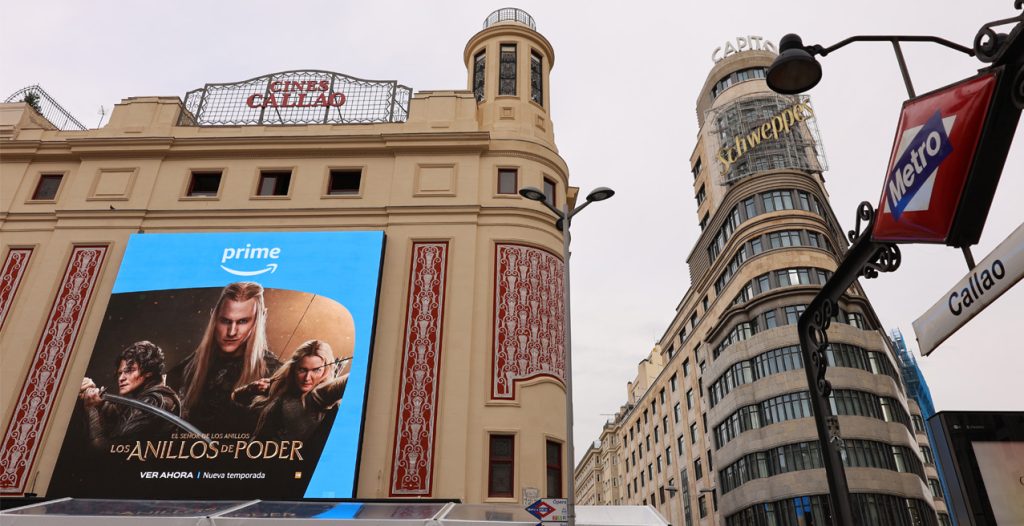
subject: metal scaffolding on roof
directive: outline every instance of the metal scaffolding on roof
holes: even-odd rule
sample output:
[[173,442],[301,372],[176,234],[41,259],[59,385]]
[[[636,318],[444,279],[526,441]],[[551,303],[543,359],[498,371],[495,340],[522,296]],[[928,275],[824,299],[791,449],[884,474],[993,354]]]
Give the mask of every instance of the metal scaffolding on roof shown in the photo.
[[76,119],[62,106],[58,103],[42,88],[38,85],[31,85],[14,92],[5,99],[4,103],[21,102],[31,99],[31,94],[38,95],[36,110],[49,122],[57,128],[63,131],[83,131],[87,128]]
[[[731,184],[743,178],[771,170],[788,169],[811,173],[820,173],[828,169],[820,134],[809,98],[805,96],[791,96],[758,93],[738,99],[709,111],[704,122],[710,123],[715,151],[723,157],[735,159],[722,172],[721,182]],[[789,109],[796,106],[811,108],[811,115],[801,120],[787,124],[784,131],[771,130],[772,138],[762,138],[761,129],[765,126],[772,127],[773,121]]]

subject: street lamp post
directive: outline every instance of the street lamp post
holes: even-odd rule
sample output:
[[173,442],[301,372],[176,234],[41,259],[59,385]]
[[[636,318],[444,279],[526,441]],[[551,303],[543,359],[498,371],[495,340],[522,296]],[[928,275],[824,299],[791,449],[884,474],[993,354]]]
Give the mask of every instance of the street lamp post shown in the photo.
[[608,199],[614,195],[614,190],[606,187],[596,188],[587,195],[584,203],[570,210],[567,198],[561,211],[549,203],[545,194],[535,187],[524,187],[518,192],[522,197],[541,203],[555,214],[557,218],[555,225],[563,234],[563,285],[564,319],[565,377],[566,399],[566,457],[569,468],[567,482],[568,526],[575,526],[575,502],[573,416],[572,363],[570,299],[570,246],[571,238],[570,229],[573,217],[591,203]]
[[[864,202],[858,207],[856,228],[848,234],[851,244],[835,271],[799,318],[797,327],[821,450],[830,494],[833,523],[839,526],[851,526],[855,523],[840,450],[842,442],[837,416],[831,414],[829,397],[833,387],[826,378],[828,338],[827,331],[833,317],[837,312],[839,299],[859,277],[874,278],[881,272],[894,272],[900,265],[901,255],[897,244],[876,241],[872,238],[876,215],[870,203]],[[973,50],[935,36],[853,36],[828,47],[817,45],[805,46],[797,34],[788,34],[780,40],[779,55],[767,71],[766,82],[771,89],[781,94],[798,94],[813,88],[821,80],[822,70],[814,55],[824,56],[853,42],[866,41],[886,41],[892,44],[908,94],[912,100],[916,96],[900,46],[900,42],[933,42],[975,57],[983,62],[992,64],[992,68],[1008,67],[1006,74],[1014,76],[1006,95],[1019,112],[1024,105],[1024,20],[1022,15],[985,24],[977,34]],[[1016,22],[1009,35],[996,33],[993,26]],[[968,242],[961,246],[969,268],[975,267]],[[1021,10],[1024,0],[1015,0],[1015,8]],[[868,224],[861,230],[862,221]]]

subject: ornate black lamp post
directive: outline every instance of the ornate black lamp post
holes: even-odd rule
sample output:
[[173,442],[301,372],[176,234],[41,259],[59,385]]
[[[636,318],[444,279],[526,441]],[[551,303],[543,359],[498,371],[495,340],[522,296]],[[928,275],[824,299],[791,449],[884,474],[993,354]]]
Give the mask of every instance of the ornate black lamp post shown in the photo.
[[[828,366],[826,351],[828,346],[827,332],[833,316],[838,312],[838,300],[859,277],[873,278],[882,272],[893,272],[900,266],[901,258],[899,247],[895,243],[879,242],[872,239],[876,215],[871,203],[863,202],[858,206],[855,230],[848,233],[851,244],[834,273],[800,317],[797,326],[831,500],[832,523],[841,526],[853,526],[854,518],[841,455],[842,442],[837,416],[831,414],[829,399],[832,388],[826,377]],[[780,53],[767,72],[766,82],[773,91],[785,94],[797,94],[813,88],[821,79],[822,70],[814,55],[824,56],[853,42],[878,41],[890,42],[893,46],[910,99],[916,97],[900,46],[900,42],[933,42],[964,53],[991,65],[990,70],[999,68],[1008,81],[997,96],[1009,98],[1007,103],[1018,109],[1011,122],[998,119],[991,124],[991,134],[1004,134],[1009,130],[1005,143],[1008,149],[1024,99],[1024,14],[1014,17],[985,24],[978,32],[972,49],[935,36],[853,36],[828,47],[817,45],[805,46],[797,34],[788,34],[781,39],[779,47]],[[984,181],[989,201],[999,177],[996,172],[993,181]],[[1009,34],[996,33],[993,27],[1016,22]],[[975,266],[967,243],[961,245],[970,268]],[[983,216],[978,224],[973,224],[979,234],[984,221]],[[1024,0],[1015,0],[1014,7],[1021,10]]]
[[571,209],[567,199],[561,211],[548,202],[548,196],[535,187],[524,187],[518,192],[523,198],[539,202],[554,213],[556,217],[555,226],[563,233],[563,280],[564,326],[566,405],[566,454],[567,462],[570,467],[567,482],[568,526],[575,526],[575,505],[576,499],[574,474],[575,458],[574,460],[573,417],[572,360],[570,303],[570,250],[571,236],[570,229],[574,216],[590,204],[611,198],[616,193],[611,188],[599,187],[591,191],[586,197],[584,203]]

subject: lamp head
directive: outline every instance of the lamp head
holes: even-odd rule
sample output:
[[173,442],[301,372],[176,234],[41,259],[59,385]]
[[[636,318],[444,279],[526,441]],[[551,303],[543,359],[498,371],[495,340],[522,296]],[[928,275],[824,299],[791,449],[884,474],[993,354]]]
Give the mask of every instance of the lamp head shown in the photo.
[[606,200],[614,195],[615,191],[609,188],[605,187],[598,187],[591,191],[586,197],[586,202],[594,202]]
[[534,187],[524,187],[519,190],[519,194],[523,197],[530,200],[542,202],[546,200],[545,194],[540,190]]
[[768,69],[766,77],[767,84],[773,91],[784,94],[796,94],[804,92],[812,88],[820,81],[822,74],[821,66],[811,53],[808,48],[803,45],[801,37],[792,33],[784,36],[780,41],[779,47],[780,53]]

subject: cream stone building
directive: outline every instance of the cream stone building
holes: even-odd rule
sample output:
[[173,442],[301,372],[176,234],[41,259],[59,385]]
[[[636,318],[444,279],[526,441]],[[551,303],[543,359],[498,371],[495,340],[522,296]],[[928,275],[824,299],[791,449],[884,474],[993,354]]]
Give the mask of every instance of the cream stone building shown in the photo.
[[[602,432],[601,447],[609,434],[618,435],[620,469],[617,475],[624,504],[651,504],[678,526],[717,525],[827,524],[828,492],[796,329],[796,320],[835,268],[848,244],[830,206],[823,174],[826,167],[813,109],[808,98],[781,96],[768,89],[763,77],[776,55],[772,49],[739,49],[718,58],[695,102],[699,131],[691,162],[700,236],[688,258],[692,286],[679,303],[673,320],[627,386],[626,402]],[[861,287],[855,284],[841,300],[829,332],[833,412],[839,415],[853,508],[865,525],[936,525],[936,501],[929,490],[926,468],[891,345]],[[588,480],[598,465],[594,461],[576,470],[577,480]]]
[[[565,389],[563,383],[561,236],[546,208],[516,194],[524,186],[540,187],[556,207],[575,199],[568,168],[555,145],[548,78],[556,56],[550,42],[537,32],[532,17],[519,10],[499,10],[469,39],[462,56],[467,69],[467,89],[412,92],[395,83],[375,83],[324,71],[285,72],[252,80],[263,86],[236,100],[225,85],[207,85],[184,101],[176,96],[139,96],[122,99],[101,129],[61,131],[25,103],[0,104],[0,257],[4,258],[0,294],[0,414],[4,427],[0,489],[4,495],[47,494],[55,463],[130,234],[160,233],[382,231],[386,237],[355,496],[361,498],[422,497],[517,503],[528,497],[565,495]],[[359,98],[350,92],[339,113],[326,108],[342,98],[320,100],[321,123],[286,111],[282,92],[312,90],[341,81],[384,91]]]

